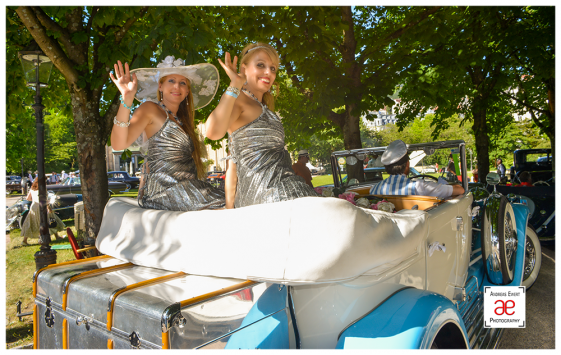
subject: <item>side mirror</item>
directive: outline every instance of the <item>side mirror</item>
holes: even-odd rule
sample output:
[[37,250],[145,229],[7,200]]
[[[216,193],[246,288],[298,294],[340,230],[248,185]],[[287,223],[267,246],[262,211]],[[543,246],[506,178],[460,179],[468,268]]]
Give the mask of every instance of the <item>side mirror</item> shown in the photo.
[[496,186],[500,181],[500,176],[498,173],[494,172],[489,172],[486,178],[487,185],[488,184],[494,186]]

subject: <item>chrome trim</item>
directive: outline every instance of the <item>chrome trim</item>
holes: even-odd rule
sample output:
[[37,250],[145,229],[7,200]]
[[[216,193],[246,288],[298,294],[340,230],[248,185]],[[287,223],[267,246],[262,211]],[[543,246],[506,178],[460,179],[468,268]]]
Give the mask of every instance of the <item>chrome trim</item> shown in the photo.
[[524,251],[525,255],[523,269],[523,281],[527,280],[532,273],[535,267],[536,259],[536,251],[535,246],[532,240],[526,234],[526,238],[525,249]]
[[495,284],[501,284],[503,280],[500,268],[499,241],[498,229],[499,211],[500,207],[501,195],[493,193],[488,199],[482,216],[483,220],[481,225],[486,227],[482,232],[481,239],[483,259],[487,275],[490,281]]
[[[408,151],[423,150],[423,148],[430,147],[437,149],[448,148],[458,148],[461,143],[465,145],[465,141],[461,140],[452,140],[448,141],[441,141],[424,143],[412,144],[407,144]],[[364,148],[357,149],[337,151],[332,153],[331,156],[339,157],[352,154],[357,154],[378,153],[382,153],[386,150],[386,146],[382,147]]]
[[162,314],[161,319],[161,325],[162,333],[167,333],[172,327],[177,326],[181,327],[186,324],[186,320],[181,313],[181,307],[179,301],[167,307]]
[[399,292],[400,292],[406,289],[413,288],[415,288],[411,286],[406,286],[395,291],[388,296],[383,300],[380,302],[373,308],[372,309],[350,323],[345,327],[340,332],[337,337],[337,341],[339,340],[341,335],[345,331],[350,327],[374,311],[385,302]]
[[66,293],[68,289],[68,285],[73,281],[72,279],[76,276],[80,275],[82,273],[74,273],[65,280],[62,287],[62,294],[66,294]]
[[119,288],[113,291],[110,296],[108,300],[108,303],[107,312],[111,312],[112,310],[112,304],[116,294],[123,290],[127,288],[127,286],[126,286]]

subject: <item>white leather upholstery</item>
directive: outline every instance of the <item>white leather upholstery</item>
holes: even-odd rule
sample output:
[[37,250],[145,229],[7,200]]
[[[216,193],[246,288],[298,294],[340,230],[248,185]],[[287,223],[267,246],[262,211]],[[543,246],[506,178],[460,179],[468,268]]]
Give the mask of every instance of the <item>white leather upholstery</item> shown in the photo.
[[228,210],[207,210],[195,212],[180,212],[153,210],[140,208],[135,200],[128,198],[111,198],[106,207],[96,245],[99,251],[105,254],[140,265],[193,274],[286,283],[290,284],[319,283],[350,280],[385,264],[394,265],[412,255],[428,234],[427,212],[404,210],[394,214],[359,208],[342,199],[307,197],[295,200]]

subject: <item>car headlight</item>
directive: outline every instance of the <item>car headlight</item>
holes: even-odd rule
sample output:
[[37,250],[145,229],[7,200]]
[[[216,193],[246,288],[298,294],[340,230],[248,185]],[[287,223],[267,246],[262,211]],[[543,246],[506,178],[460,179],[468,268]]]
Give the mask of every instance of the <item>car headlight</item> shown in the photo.
[[16,205],[9,208],[6,213],[6,218],[9,219],[10,219],[20,214],[20,206]]

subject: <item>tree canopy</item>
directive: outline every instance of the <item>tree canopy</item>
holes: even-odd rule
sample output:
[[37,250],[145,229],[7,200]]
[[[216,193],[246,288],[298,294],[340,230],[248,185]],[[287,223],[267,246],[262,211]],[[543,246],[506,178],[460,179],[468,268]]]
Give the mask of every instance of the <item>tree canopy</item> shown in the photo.
[[[443,32],[448,35],[426,46],[417,46],[412,53],[416,55],[416,62],[402,72],[402,85],[400,89],[401,104],[398,124],[403,127],[409,122],[430,108],[437,108],[433,125],[435,134],[449,126],[448,119],[455,113],[461,114],[465,122],[471,122],[476,142],[477,157],[480,164],[480,174],[485,177],[489,164],[490,130],[498,131],[503,130],[514,121],[513,113],[524,111],[513,109],[512,98],[504,93],[516,90],[522,80],[520,64],[516,63],[521,47],[526,47],[524,54],[534,50],[536,43],[543,46],[542,50],[553,55],[552,26],[548,30],[551,36],[546,36],[537,42],[526,42],[531,35],[525,35],[525,40],[521,42],[518,36],[526,31],[525,19],[535,13],[531,8],[515,7],[450,7],[445,9],[445,20],[430,30],[434,32]],[[540,107],[546,106],[546,95],[542,91]],[[549,74],[554,76],[554,67],[544,64]],[[526,55],[527,60],[540,61],[534,56]],[[518,90],[519,95],[523,95],[524,90]]]
[[[88,236],[95,237],[100,226],[103,209],[108,198],[104,147],[108,140],[119,103],[118,92],[108,79],[108,74],[117,60],[130,63],[132,68],[151,67],[168,55],[184,58],[187,64],[206,62],[215,64],[223,74],[217,60],[227,51],[235,55],[249,42],[264,41],[276,47],[282,63],[277,79],[280,84],[276,106],[284,124],[288,148],[292,151],[317,146],[318,160],[324,161],[328,150],[361,148],[365,144],[380,144],[379,137],[368,135],[361,126],[363,118],[372,119],[375,111],[394,104],[397,92],[401,100],[399,128],[403,129],[429,108],[436,108],[435,117],[419,126],[419,132],[432,132],[431,140],[457,124],[467,136],[472,130],[478,161],[489,167],[489,149],[504,149],[494,141],[497,133],[511,128],[513,113],[530,113],[536,126],[554,142],[554,12],[552,7],[428,7],[386,6],[212,7],[23,6],[6,8],[7,69],[6,78],[8,112],[6,121],[7,166],[14,170],[22,156],[27,161],[34,160],[34,125],[30,106],[33,92],[25,87],[17,55],[33,38],[55,65],[50,86],[43,94],[46,110],[47,144],[58,147],[47,152],[47,166],[75,157],[83,178]],[[219,100],[196,112],[196,122],[204,121]],[[220,83],[218,96],[229,84],[227,78]],[[70,139],[75,134],[75,149]]]

